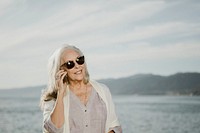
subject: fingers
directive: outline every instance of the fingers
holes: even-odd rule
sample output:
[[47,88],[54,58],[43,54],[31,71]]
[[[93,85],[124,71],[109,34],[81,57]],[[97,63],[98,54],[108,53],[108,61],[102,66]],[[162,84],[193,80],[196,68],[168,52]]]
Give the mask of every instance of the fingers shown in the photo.
[[56,75],[56,84],[59,89],[64,83],[63,82],[64,77],[67,75],[67,72],[63,70],[59,70]]
[[65,72],[61,75],[61,79],[60,79],[62,82],[67,74],[67,72]]
[[64,70],[59,70],[57,73],[55,78],[57,79],[55,80],[59,80],[61,77],[62,74],[63,76]]
[[59,79],[57,85],[58,83],[58,89],[57,87],[58,91],[58,94],[61,94],[63,97],[65,95],[66,89],[66,83],[63,81],[65,76],[67,75],[67,74],[66,70],[65,72],[62,72],[60,76],[62,77]]

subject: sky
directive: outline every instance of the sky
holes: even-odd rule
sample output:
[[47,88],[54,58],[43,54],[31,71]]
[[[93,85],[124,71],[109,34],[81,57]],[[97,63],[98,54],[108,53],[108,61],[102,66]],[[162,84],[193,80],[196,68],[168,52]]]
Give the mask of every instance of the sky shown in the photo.
[[169,75],[181,72],[200,72],[200,0],[94,0],[78,0],[74,1],[66,0],[0,0],[0,89],[4,89],[43,85],[47,83],[47,67],[48,59],[56,49],[65,44],[75,45],[82,50],[85,56],[91,79],[120,78],[142,73],[144,74],[149,73],[161,75]]

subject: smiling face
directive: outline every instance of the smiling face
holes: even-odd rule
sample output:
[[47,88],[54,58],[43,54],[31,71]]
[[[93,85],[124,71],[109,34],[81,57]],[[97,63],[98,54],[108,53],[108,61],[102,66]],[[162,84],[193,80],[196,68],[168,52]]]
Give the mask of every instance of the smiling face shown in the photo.
[[69,63],[73,61],[74,65],[75,64],[73,68],[69,69],[65,67],[62,67],[62,70],[63,68],[66,72],[67,70],[67,74],[69,82],[75,82],[73,81],[78,82],[76,81],[80,82],[84,80],[85,74],[85,63],[84,63],[81,65],[80,65],[76,62],[78,57],[83,56],[81,55],[77,52],[73,50],[66,50],[62,53],[61,60],[61,65],[67,62]]

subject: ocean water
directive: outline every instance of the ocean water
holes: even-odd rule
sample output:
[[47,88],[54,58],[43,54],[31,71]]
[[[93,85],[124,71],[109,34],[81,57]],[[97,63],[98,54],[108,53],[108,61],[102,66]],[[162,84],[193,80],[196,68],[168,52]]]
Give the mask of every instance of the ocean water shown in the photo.
[[123,128],[124,133],[200,133],[200,97],[176,96],[144,96],[140,97],[130,96],[119,96],[114,98],[115,99],[116,109]]
[[[117,113],[124,133],[200,133],[200,97],[178,96],[117,96],[113,97],[115,104]],[[39,97],[7,97],[0,93],[0,133],[38,133],[42,132],[42,113],[38,105],[39,103]]]

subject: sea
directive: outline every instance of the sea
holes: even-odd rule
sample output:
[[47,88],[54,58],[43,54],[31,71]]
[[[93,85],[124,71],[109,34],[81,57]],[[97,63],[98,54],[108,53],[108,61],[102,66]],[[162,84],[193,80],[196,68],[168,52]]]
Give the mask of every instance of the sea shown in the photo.
[[[115,108],[124,133],[200,133],[200,97],[196,96],[146,96],[124,95],[118,96],[113,96],[113,100],[115,104]],[[39,107],[39,102],[40,96],[32,97],[12,97],[6,96],[1,93],[0,96],[0,133],[42,133],[42,121],[43,117],[42,112]]]

